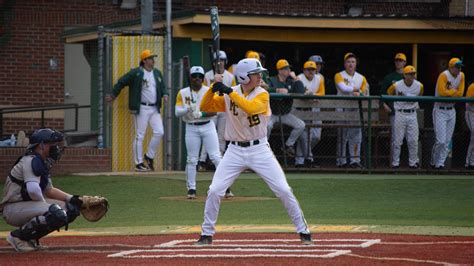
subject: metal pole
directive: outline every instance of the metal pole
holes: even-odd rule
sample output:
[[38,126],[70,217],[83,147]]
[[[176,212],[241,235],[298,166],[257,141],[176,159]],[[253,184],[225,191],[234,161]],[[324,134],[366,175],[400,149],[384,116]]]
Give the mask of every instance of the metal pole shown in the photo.
[[[166,59],[166,79],[167,89],[170,94],[173,92],[171,90],[172,86],[172,31],[171,22],[172,4],[172,0],[166,0],[166,43],[165,47]],[[172,116],[173,112],[172,108],[173,104],[169,102],[167,106],[167,136],[166,159],[166,167],[168,170],[172,170],[172,141],[171,143],[172,135]]]
[[153,29],[153,0],[141,0],[141,18],[142,30],[145,32],[151,32]]
[[104,147],[103,138],[104,133],[103,124],[103,88],[104,90],[103,81],[103,69],[104,37],[103,26],[99,26],[98,29],[99,33],[98,40],[98,141],[97,139],[98,144],[98,148],[101,149]]
[[370,98],[368,101],[368,120],[367,125],[368,134],[367,132],[368,138],[366,147],[367,157],[367,164],[366,164],[368,171],[369,174],[371,174],[371,166],[372,155],[371,151],[372,135],[371,123],[372,109],[372,101]]
[[[112,83],[112,45],[111,43],[112,37],[108,35],[105,38],[105,44],[106,48],[105,51],[106,55],[105,56],[105,64],[106,68],[105,69],[106,73],[105,78],[105,87],[108,89],[104,90],[108,93],[111,93]],[[112,136],[111,132],[112,124],[112,115],[111,108],[112,108],[110,104],[106,104],[104,114],[105,121],[104,126],[105,127],[104,132],[104,137],[105,139],[103,143],[103,147],[111,147],[111,140]]]

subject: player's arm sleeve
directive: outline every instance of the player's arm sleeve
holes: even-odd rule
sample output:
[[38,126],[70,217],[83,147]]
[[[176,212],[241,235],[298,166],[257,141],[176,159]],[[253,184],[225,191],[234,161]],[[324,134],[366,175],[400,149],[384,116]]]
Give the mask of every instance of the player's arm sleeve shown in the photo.
[[335,81],[336,87],[340,90],[345,93],[349,93],[353,92],[354,88],[351,86],[346,85],[342,76],[340,73],[336,73],[338,74],[335,74]]
[[133,71],[131,70],[120,78],[119,78],[118,82],[114,85],[112,92],[113,96],[116,97],[118,96],[123,88],[130,85],[133,79]]
[[395,83],[390,86],[389,87],[387,90],[387,94],[390,95],[395,95],[395,91],[396,87]]
[[474,97],[474,83],[472,83],[468,88],[466,95],[466,97]]
[[225,110],[225,101],[223,96],[220,96],[212,92],[212,84],[211,86],[208,90],[204,95],[201,101],[200,106],[200,111],[207,112],[224,112]]
[[424,86],[421,82],[420,85],[420,91],[419,96],[422,96],[424,93]]
[[27,182],[26,185],[27,190],[28,194],[32,201],[45,201],[42,191],[40,187],[39,183],[35,182]]
[[460,84],[456,91],[454,96],[457,97],[462,97],[464,95],[465,85],[465,77],[464,73],[461,73],[461,77]]
[[437,82],[437,87],[438,95],[441,96],[446,97],[450,97],[454,95],[455,91],[447,88],[447,81],[448,83],[447,76],[443,73],[439,75]]
[[276,91],[276,80],[275,80],[276,78],[275,77],[271,77],[269,80],[268,86],[269,84],[268,92],[273,93],[277,92]]
[[367,89],[368,83],[365,77],[363,77],[363,80],[361,86],[359,90],[361,93],[365,93],[366,89]]
[[316,96],[325,96],[325,82],[324,77],[321,77],[318,91],[316,92]]
[[203,82],[203,85],[208,86],[210,86],[210,81],[208,75],[205,75]]
[[269,95],[267,92],[263,92],[259,94],[254,98],[250,100],[248,100],[241,96],[237,93],[233,93],[229,94],[229,96],[234,103],[241,109],[249,115],[252,115],[266,113],[269,103]]
[[181,91],[179,91],[177,96],[176,97],[175,111],[175,115],[178,117],[180,117],[184,115],[188,112],[188,110],[185,104],[183,103],[182,98]]
[[167,92],[166,88],[162,74],[158,69],[157,72],[158,70],[158,75],[161,81],[161,83],[160,81],[158,85],[159,87],[160,92],[161,90],[161,94],[162,96],[169,95],[168,90]]

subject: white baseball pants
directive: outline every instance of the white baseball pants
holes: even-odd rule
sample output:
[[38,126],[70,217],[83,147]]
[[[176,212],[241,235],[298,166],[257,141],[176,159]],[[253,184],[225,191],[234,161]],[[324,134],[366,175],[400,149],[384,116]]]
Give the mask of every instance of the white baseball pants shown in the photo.
[[283,204],[298,233],[310,233],[302,211],[296,198],[287,182],[284,172],[276,159],[266,139],[257,145],[246,147],[242,147],[232,144],[230,144],[221,162],[217,168],[210,186],[205,204],[204,217],[204,221],[202,225],[202,235],[215,235],[215,227],[219,212],[221,200],[224,196],[226,189],[230,187],[239,175],[246,169],[251,169],[263,179]]
[[153,134],[148,147],[146,155],[149,158],[154,158],[161,139],[164,133],[163,125],[161,116],[156,107],[157,106],[149,106],[141,105],[140,112],[139,114],[135,115],[135,133],[136,131],[135,139],[133,144],[133,148],[135,164],[143,163],[143,142],[148,124],[151,126]]
[[[281,116],[281,123],[285,125],[290,126],[292,129],[290,135],[287,140],[286,143],[287,146],[291,146],[295,145],[296,142],[299,137],[303,134],[305,127],[305,123],[300,119],[294,115],[290,113],[286,114]],[[269,137],[275,123],[280,123],[280,116],[278,115],[271,115],[271,118],[268,123],[267,128],[267,137]]]
[[210,158],[215,166],[217,167],[221,160],[221,154],[219,151],[219,146],[217,134],[215,126],[212,120],[208,123],[203,125],[198,125],[186,124],[185,139],[187,154],[186,174],[187,180],[187,189],[196,189],[196,178],[197,174],[196,167],[199,157],[199,151],[202,143],[206,149],[209,153]]
[[399,166],[400,160],[401,147],[403,143],[403,139],[406,137],[409,154],[409,165],[413,166],[419,162],[418,153],[418,146],[419,130],[416,111],[409,113],[398,111],[396,111],[394,124],[393,129],[392,154],[392,166]]
[[470,142],[466,156],[466,166],[474,166],[474,111],[472,111],[466,110],[465,115],[465,119],[468,127],[470,131]]
[[450,110],[444,110],[434,107],[433,110],[433,121],[435,137],[435,143],[432,150],[431,161],[431,165],[438,167],[443,166],[444,168],[446,158],[447,158],[449,150],[449,144],[452,138],[455,126],[456,120],[456,112],[454,108]]

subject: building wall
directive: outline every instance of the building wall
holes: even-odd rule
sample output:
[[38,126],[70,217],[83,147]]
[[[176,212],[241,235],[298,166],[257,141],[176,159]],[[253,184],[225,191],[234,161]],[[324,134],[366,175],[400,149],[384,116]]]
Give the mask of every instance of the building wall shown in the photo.
[[[39,106],[55,104],[60,104],[64,102],[64,43],[61,36],[64,30],[79,26],[87,26],[112,23],[118,21],[135,19],[139,17],[140,7],[133,10],[121,10],[119,5],[113,5],[111,0],[69,0],[40,0],[36,1],[20,0],[0,1],[0,10],[3,21],[0,45],[0,107],[23,106]],[[5,125],[8,130],[25,130],[23,121],[27,118],[8,121]],[[51,59],[57,61],[57,69],[51,69],[49,63]],[[62,123],[59,127],[63,127]]]
[[[51,173],[54,175],[62,175],[74,173],[97,172],[111,172],[111,153],[110,149],[84,148],[66,148],[59,162],[52,168]],[[11,148],[4,148],[0,149],[0,179],[1,183],[8,174],[16,159],[24,153],[25,148],[19,148],[13,147]]]

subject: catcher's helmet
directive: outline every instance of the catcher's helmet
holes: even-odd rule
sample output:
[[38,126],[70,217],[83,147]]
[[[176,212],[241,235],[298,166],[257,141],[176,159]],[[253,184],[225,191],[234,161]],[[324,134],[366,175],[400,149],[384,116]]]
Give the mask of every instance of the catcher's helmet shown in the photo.
[[247,58],[239,61],[236,67],[236,71],[235,73],[238,81],[242,84],[247,84],[251,81],[249,75],[251,74],[260,73],[265,71],[268,69],[263,68],[259,60],[252,58]]
[[38,145],[42,143],[52,143],[62,141],[64,140],[64,134],[60,132],[49,128],[45,128],[43,129],[39,129],[34,132],[31,136],[30,139],[30,143],[27,148],[28,149],[32,149]]

